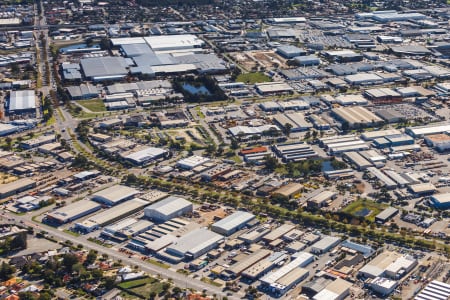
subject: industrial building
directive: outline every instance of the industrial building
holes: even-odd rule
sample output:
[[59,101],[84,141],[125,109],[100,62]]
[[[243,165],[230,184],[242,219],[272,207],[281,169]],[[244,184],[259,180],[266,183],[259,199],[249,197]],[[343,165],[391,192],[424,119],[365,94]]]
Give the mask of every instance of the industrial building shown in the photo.
[[365,91],[364,94],[368,99],[372,101],[373,104],[387,104],[400,103],[402,100],[402,96],[397,92],[389,88],[378,88],[376,89],[370,89]]
[[215,223],[211,225],[211,230],[215,232],[223,235],[228,236],[239,230],[243,228],[251,221],[255,219],[255,215],[248,212],[242,211],[237,211],[232,214]]
[[341,107],[332,109],[333,114],[337,117],[338,120],[343,122],[347,124],[351,128],[355,128],[372,126],[376,126],[385,122],[379,117],[370,111],[363,107],[356,106],[354,107]]
[[344,80],[349,84],[355,86],[363,86],[376,85],[383,84],[384,82],[383,78],[378,75],[374,73],[357,73],[359,74],[349,75],[345,76]]
[[267,243],[269,243],[281,238],[284,235],[295,229],[295,226],[293,225],[288,224],[284,224],[274,229],[272,229],[272,231],[265,236],[264,235],[263,240]]
[[403,256],[397,252],[385,251],[377,256],[371,261],[361,268],[358,272],[358,276],[365,278],[387,277],[396,279],[400,278],[410,272],[417,264],[417,260],[410,256]]
[[128,73],[127,67],[128,67],[126,60],[122,57],[97,57],[93,58],[84,58],[80,60],[81,69],[84,75],[87,80],[98,81],[105,81],[122,80]]
[[305,50],[292,45],[283,45],[285,46],[281,46],[276,49],[276,53],[287,59],[291,59],[298,56],[302,56],[307,54],[307,52]]
[[325,236],[311,246],[311,253],[316,254],[322,254],[329,251],[330,250],[335,247],[339,244],[341,240],[339,237]]
[[424,137],[424,139],[428,146],[432,147],[441,152],[445,151],[450,149],[450,136],[446,134],[434,134],[432,135],[428,135]]
[[377,215],[375,217],[375,221],[378,223],[384,224],[385,223],[390,219],[397,215],[399,211],[397,208],[392,207],[388,207]]
[[266,82],[264,83],[259,83],[255,84],[255,88],[258,93],[262,95],[274,95],[285,94],[289,94],[293,93],[294,89],[288,84],[284,82]]
[[236,126],[228,128],[229,133],[233,136],[233,137],[242,139],[243,138],[249,138],[249,137],[257,135],[262,136],[262,135],[272,131],[275,132],[280,132],[281,130],[277,127],[278,126],[266,124],[268,125],[255,126],[249,127],[251,126]]
[[91,197],[92,200],[102,203],[109,206],[113,206],[125,201],[131,199],[140,192],[135,189],[127,186],[121,185],[115,185],[95,193]]
[[15,181],[0,185],[0,199],[2,199],[13,195],[27,190],[36,187],[36,181],[33,180],[28,178],[22,178]]
[[385,297],[391,294],[395,290],[398,285],[397,281],[386,278],[381,277],[377,277],[368,281],[368,287],[373,291],[384,297]]
[[350,151],[343,154],[343,159],[355,166],[358,170],[362,171],[367,169],[368,168],[373,166],[373,164],[358,152],[354,151]]
[[299,183],[291,182],[289,183],[284,185],[279,188],[273,192],[273,195],[278,195],[286,198],[289,199],[293,198],[297,194],[303,189],[303,185]]
[[146,217],[154,221],[161,222],[165,222],[173,218],[181,216],[188,213],[192,213],[193,209],[193,205],[191,202],[179,197],[170,196],[153,204],[145,208],[144,213]]
[[371,173],[371,174],[377,178],[382,185],[388,189],[392,189],[396,187],[397,187],[397,183],[395,182],[390,178],[386,175],[380,170],[375,167],[370,167],[366,169]]
[[382,130],[370,131],[364,132],[361,136],[361,138],[367,141],[370,141],[374,140],[378,138],[387,137],[397,135],[403,134],[402,133],[400,130],[396,129],[385,129],[387,130]]
[[105,226],[110,224],[118,220],[126,217],[140,211],[150,203],[139,198],[135,198],[130,200],[123,203],[117,205],[91,217],[87,219],[82,222],[75,224],[75,227],[85,232],[91,232]]
[[408,188],[411,192],[412,193],[416,195],[428,195],[432,194],[436,191],[436,187],[431,183],[427,183],[429,182],[426,183],[412,184],[408,186]]
[[32,90],[19,90],[17,91],[11,91],[10,93],[7,109],[9,115],[18,114],[28,114],[35,115],[37,104],[35,92]]
[[340,278],[336,278],[335,280],[326,285],[324,289],[323,289],[312,298],[314,300],[342,300],[347,298],[347,297],[350,293],[350,288],[353,284],[349,282]]
[[[217,247],[218,244],[224,239],[223,236],[203,228],[198,229],[194,230],[179,238],[169,246],[167,247],[165,251],[168,255],[173,256],[173,260],[177,261],[186,260],[191,260],[199,257],[209,251]],[[159,253],[163,255],[165,254]]]
[[410,127],[406,128],[405,132],[415,138],[421,138],[428,135],[431,135],[443,133],[450,132],[450,124],[434,124],[425,126]]
[[273,117],[273,120],[275,124],[284,130],[286,129],[287,124],[289,124],[291,129],[290,131],[293,132],[297,132],[306,131],[313,127],[314,126],[305,119],[305,115],[301,113],[287,113],[285,114],[278,114]]
[[317,66],[321,64],[321,59],[314,55],[306,55],[304,56],[298,56],[294,57],[294,61],[295,61],[297,65],[302,66]]
[[303,268],[308,265],[314,261],[314,256],[308,253],[304,252],[300,252],[295,254],[295,258],[276,271],[268,273],[260,279],[262,287],[266,289],[270,292],[278,296],[281,296],[296,284],[304,280],[309,274],[308,270]]
[[143,219],[139,220],[134,218],[127,218],[111,225],[104,227],[101,233],[101,236],[110,238],[124,242],[130,237],[133,237],[149,230],[155,225],[151,222]]
[[288,259],[288,255],[284,253],[280,252],[274,252],[269,256],[253,265],[242,272],[242,276],[249,279],[254,280],[266,274],[271,271],[275,267]]
[[120,157],[125,160],[135,165],[140,166],[145,166],[151,163],[160,158],[164,157],[168,152],[166,149],[151,147],[144,146],[144,147],[125,152],[126,153],[120,153]]
[[71,222],[101,209],[101,204],[91,201],[87,199],[83,199],[72,203],[68,205],[57,209],[48,213],[45,218],[46,222],[54,223],[60,225]]
[[36,148],[43,145],[57,141],[56,140],[56,136],[54,135],[43,135],[35,138],[24,141],[21,141],[19,145],[22,149],[29,149]]
[[210,161],[210,159],[208,158],[196,155],[195,155],[179,160],[176,165],[180,168],[182,169],[191,170],[195,168],[204,164],[205,163]]
[[414,300],[436,300],[449,299],[450,297],[450,285],[441,281],[433,280],[431,282],[427,284],[423,290],[422,290],[415,296]]
[[450,208],[450,193],[441,193],[439,194],[433,195],[430,197],[430,201],[431,203],[435,208],[444,210]]
[[265,258],[269,256],[272,252],[270,250],[264,249],[260,249],[250,254],[244,259],[237,262],[225,271],[225,273],[229,274],[229,277],[233,278],[237,278],[239,276],[246,270]]
[[315,208],[321,208],[329,205],[329,203],[337,197],[337,193],[332,191],[324,190],[318,194],[308,199],[307,202],[308,207]]

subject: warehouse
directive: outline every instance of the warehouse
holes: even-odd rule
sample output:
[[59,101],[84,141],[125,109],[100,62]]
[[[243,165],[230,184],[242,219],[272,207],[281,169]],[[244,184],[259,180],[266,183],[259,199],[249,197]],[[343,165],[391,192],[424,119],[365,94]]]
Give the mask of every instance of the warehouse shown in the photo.
[[336,108],[332,109],[333,114],[335,115],[337,119],[347,124],[351,128],[358,128],[362,127],[375,126],[383,123],[384,121],[376,115],[370,111],[365,108],[358,106],[353,107],[344,107]]
[[124,153],[120,153],[121,158],[137,166],[145,166],[151,163],[160,158],[164,157],[168,152],[167,150],[161,148],[151,147],[144,146],[140,148],[129,151]]
[[36,111],[36,96],[34,90],[21,90],[17,91],[11,91],[10,93],[8,105],[7,110],[10,115],[15,114],[26,114],[26,113],[30,114],[35,115]]
[[416,295],[414,299],[417,300],[435,300],[450,299],[450,285],[446,283],[440,281],[434,280],[432,280],[420,293]]
[[377,215],[375,217],[375,221],[378,223],[383,224],[385,223],[398,214],[399,210],[393,207],[388,207]]
[[71,222],[75,220],[90,214],[101,209],[101,205],[95,202],[86,199],[82,199],[82,200],[74,202],[66,206],[57,209],[48,213],[45,219],[47,222],[54,223],[60,225]]
[[357,74],[351,75],[347,75],[344,79],[345,81],[351,85],[362,85],[360,86],[376,85],[383,84],[384,82],[383,78],[374,73],[359,73]]
[[397,187],[397,183],[395,182],[386,175],[380,170],[374,167],[369,167],[367,170],[380,181],[381,184],[388,189],[392,189],[396,187]]
[[327,284],[325,288],[323,289],[311,299],[316,300],[342,300],[347,298],[347,297],[350,293],[350,288],[352,287],[352,283],[349,282],[340,278],[336,278],[334,281]]
[[400,130],[396,129],[385,129],[387,130],[382,130],[370,131],[364,132],[361,136],[361,138],[367,141],[371,141],[376,139],[378,138],[385,137],[402,134],[402,132]]
[[294,227],[296,226],[288,224],[284,224],[274,229],[272,228],[271,232],[262,238],[267,243],[273,242],[274,241],[280,238],[284,235],[296,228]]
[[265,274],[266,274],[278,265],[282,263],[288,259],[288,255],[284,253],[280,252],[274,252],[268,257],[258,262],[249,268],[242,272],[242,276],[248,278],[252,280],[254,280]]
[[179,160],[176,165],[179,168],[187,170],[191,170],[197,167],[202,165],[207,162],[211,160],[208,158],[196,155],[195,155]]
[[334,136],[330,137],[326,137],[319,139],[319,141],[320,145],[326,149],[328,149],[330,144],[331,145],[338,145],[342,143],[355,142],[361,142],[362,140],[357,136],[353,134],[349,134],[349,135]]
[[178,217],[193,212],[193,205],[191,202],[179,197],[170,196],[145,208],[144,213],[146,217],[154,221],[161,222],[165,222],[173,218]]
[[411,192],[416,195],[428,195],[432,194],[436,191],[436,187],[433,184],[429,183],[418,183],[420,184],[415,184],[411,185],[408,187]]
[[199,257],[204,254],[213,249],[217,247],[220,242],[224,240],[223,236],[203,228],[199,228],[179,238],[171,245],[166,248],[165,252],[170,255],[174,256],[174,260],[180,261],[184,259],[187,260],[192,260]]
[[284,82],[266,82],[264,83],[259,83],[255,84],[256,91],[260,94],[263,95],[272,95],[285,94],[289,94],[293,93],[294,89],[291,86]]
[[312,124],[308,122],[305,118],[304,114],[300,113],[291,113],[287,114],[278,114],[273,117],[273,119],[274,123],[284,130],[286,130],[285,126],[290,123],[291,130],[289,131],[293,132],[297,132],[306,131],[312,128]]
[[337,193],[331,191],[325,190],[314,196],[308,199],[307,202],[308,207],[317,208],[321,208],[329,205],[329,203],[337,197]]
[[335,98],[333,102],[345,106],[355,105],[359,105],[363,106],[368,104],[369,103],[367,99],[365,99],[362,95],[358,94],[344,94],[336,97]]
[[279,188],[273,192],[273,195],[277,195],[290,199],[294,197],[303,189],[303,185],[299,183],[291,182],[289,183],[284,185]]
[[317,66],[321,64],[321,59],[314,55],[306,55],[304,56],[298,56],[294,57],[294,61],[295,61],[297,65],[302,66]]
[[314,261],[314,256],[308,253],[304,252],[298,252],[293,260],[279,269],[273,272],[267,274],[260,280],[263,288],[279,296],[283,295],[287,291],[293,286],[307,277],[309,273],[306,269],[302,269]]
[[423,126],[411,127],[406,128],[405,132],[415,138],[421,138],[428,135],[450,132],[450,124],[446,123],[448,124],[439,124]]
[[28,178],[23,178],[15,181],[0,185],[0,199],[2,199],[13,195],[27,190],[36,187],[36,183],[35,181]]
[[24,149],[30,149],[34,148],[56,141],[56,136],[54,135],[43,135],[32,139],[20,142],[19,146]]
[[128,73],[126,60],[122,57],[96,57],[94,58],[84,58],[80,60],[80,64],[84,75],[88,80],[99,81],[104,81],[121,80],[126,77]]
[[263,237],[271,231],[271,228],[267,225],[266,224],[253,228],[242,234],[240,234],[238,238],[248,244],[256,243],[260,241]]
[[373,166],[373,164],[364,157],[358,152],[350,151],[352,152],[347,152],[343,154],[343,158],[347,161],[354,165],[358,170],[362,171],[368,168]]
[[324,52],[325,57],[326,57],[340,63],[351,62],[357,62],[362,61],[364,57],[362,55],[351,50],[338,50],[334,51],[328,51]]
[[135,189],[127,186],[121,185],[114,185],[96,193],[91,196],[91,199],[109,206],[113,206],[120,203],[131,199],[140,192]]
[[328,153],[331,155],[339,155],[346,152],[355,151],[362,151],[370,149],[369,145],[363,141],[361,140],[356,140],[358,141],[339,142],[332,144],[327,145],[328,149]]
[[323,254],[327,252],[338,245],[339,244],[341,240],[339,237],[325,236],[320,240],[312,245],[311,248],[311,253],[316,254]]
[[260,126],[252,126],[254,127],[246,126],[237,126],[228,128],[229,133],[235,137],[238,138],[242,139],[244,137],[248,137],[257,135],[262,136],[262,135],[272,131],[273,132],[280,132],[280,130],[277,126],[273,125],[262,125]]
[[358,273],[358,276],[366,278],[372,278],[379,277],[387,275],[385,270],[389,270],[389,277],[394,278],[398,278],[410,272],[417,264],[417,260],[414,259],[408,256],[403,257],[401,253],[386,251],[377,256],[371,261],[361,268]]
[[287,59],[291,59],[298,56],[302,56],[307,54],[307,52],[305,50],[292,45],[283,45],[285,46],[281,46],[276,49],[276,53]]
[[0,136],[4,136],[17,132],[19,129],[19,127],[15,126],[10,124],[0,123]]
[[436,148],[438,151],[442,152],[450,149],[450,136],[446,134],[435,134],[433,135],[429,135],[424,137],[424,139],[428,146]]
[[411,183],[410,182],[410,181],[405,178],[394,170],[384,170],[384,173],[387,175],[392,179],[401,187],[403,187]]
[[445,210],[450,208],[450,193],[439,193],[441,194],[437,194],[430,197],[430,201],[431,203],[435,208]]
[[348,169],[335,170],[329,171],[325,171],[324,174],[325,178],[326,178],[329,180],[334,180],[338,179],[339,180],[344,179],[351,178],[355,176],[355,173],[353,169],[347,168]]
[[331,125],[321,117],[317,115],[309,115],[309,118],[313,125],[315,129],[322,131],[329,130],[331,127]]
[[98,214],[94,215],[86,220],[80,223],[76,223],[75,227],[85,232],[91,232],[105,226],[110,224],[118,220],[140,211],[147,205],[149,204],[146,200],[135,198],[108,209]]
[[378,88],[376,89],[370,89],[365,91],[364,94],[368,99],[372,101],[372,103],[376,105],[383,104],[389,104],[400,103],[402,100],[402,96],[397,92],[389,88]]
[[145,42],[150,46],[153,51],[158,52],[162,52],[182,50],[191,50],[197,48],[202,48],[205,44],[203,40],[194,35],[188,34],[183,35],[166,35],[152,36],[144,37]]
[[260,249],[248,255],[243,259],[237,262],[225,271],[226,274],[229,274],[229,277],[233,278],[237,278],[239,276],[246,270],[260,261],[267,257],[272,253],[270,250],[264,249]]
[[251,221],[255,219],[255,215],[247,212],[241,211],[237,211],[232,214],[215,223],[211,225],[211,230],[215,232],[223,235],[228,236],[239,230],[243,228]]

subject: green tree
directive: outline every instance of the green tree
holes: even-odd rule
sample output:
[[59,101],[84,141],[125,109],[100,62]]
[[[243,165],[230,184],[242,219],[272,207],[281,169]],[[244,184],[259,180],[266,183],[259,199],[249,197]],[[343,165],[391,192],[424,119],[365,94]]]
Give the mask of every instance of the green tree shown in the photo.
[[293,126],[292,125],[291,123],[286,123],[285,125],[284,123],[283,129],[283,133],[288,137],[289,137]]
[[0,266],[0,279],[1,281],[5,281],[13,277],[11,276],[15,273],[16,269],[12,266],[5,262],[3,262]]
[[97,257],[97,252],[94,250],[90,250],[86,258],[86,262],[85,260],[86,265],[88,265],[92,264],[96,261]]
[[272,171],[276,169],[278,165],[278,161],[276,157],[270,155],[266,155],[264,158],[264,165],[267,170]]
[[64,254],[63,258],[62,263],[67,269],[67,270],[72,271],[72,269],[74,266],[74,265],[78,263],[78,259],[77,256],[71,253],[66,253],[68,254]]

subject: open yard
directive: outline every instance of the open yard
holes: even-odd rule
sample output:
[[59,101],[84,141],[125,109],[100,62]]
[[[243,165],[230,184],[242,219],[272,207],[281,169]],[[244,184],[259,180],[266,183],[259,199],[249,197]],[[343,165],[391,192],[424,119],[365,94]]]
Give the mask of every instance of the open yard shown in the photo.
[[361,200],[357,200],[353,202],[343,209],[342,211],[357,217],[364,217],[370,221],[374,221],[376,215],[380,213],[386,206],[370,200],[362,199]]
[[101,112],[106,110],[105,106],[102,99],[95,99],[91,100],[81,100],[76,102],[89,110],[93,112]]
[[163,290],[163,283],[154,278],[149,277],[130,281],[124,282],[119,284],[118,287],[133,295],[138,295],[145,299],[149,299],[150,295],[154,294],[159,295]]
[[265,82],[269,82],[271,81],[270,77],[269,77],[263,73],[259,72],[250,72],[252,73],[247,73],[241,74],[237,77],[236,81],[239,82],[243,82],[248,84],[252,84]]
[[0,172],[0,184],[4,184],[15,181],[16,179],[17,181],[17,177],[6,173]]

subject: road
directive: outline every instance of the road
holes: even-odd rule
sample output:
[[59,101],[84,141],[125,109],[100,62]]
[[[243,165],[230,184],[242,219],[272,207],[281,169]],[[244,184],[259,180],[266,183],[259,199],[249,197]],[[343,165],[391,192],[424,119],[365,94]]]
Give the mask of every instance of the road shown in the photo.
[[31,221],[32,215],[28,214],[21,216],[6,211],[2,217],[3,218],[12,219],[19,226],[30,226],[39,231],[46,231],[57,240],[62,241],[71,241],[74,245],[81,244],[88,250],[94,250],[101,254],[107,254],[109,258],[116,260],[116,261],[121,260],[124,264],[132,266],[138,266],[143,271],[155,275],[159,275],[163,278],[172,280],[175,285],[181,288],[191,288],[200,291],[206,290],[206,293],[224,297],[225,295],[229,299],[239,299],[240,297],[225,294],[221,288],[210,285],[199,280],[176,272],[175,270],[162,268],[137,258],[129,257],[127,254],[119,252],[113,249],[104,247],[87,240],[87,237],[83,236],[74,236],[59,230],[53,227]]

